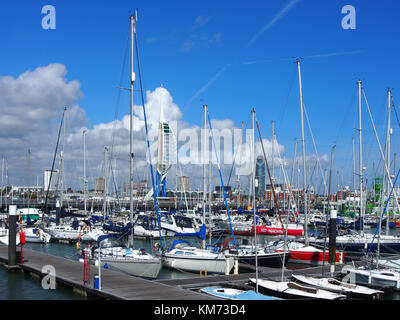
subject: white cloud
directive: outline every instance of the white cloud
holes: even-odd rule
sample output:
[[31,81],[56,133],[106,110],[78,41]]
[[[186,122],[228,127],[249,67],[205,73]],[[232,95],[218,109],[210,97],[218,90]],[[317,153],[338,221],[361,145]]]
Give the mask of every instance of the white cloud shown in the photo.
[[[103,175],[104,146],[113,147],[113,156],[112,165],[116,170],[114,174],[118,184],[128,181],[129,171],[129,133],[130,123],[128,113],[119,119],[113,121],[91,125],[85,111],[77,102],[83,96],[78,80],[66,80],[67,68],[61,64],[50,64],[31,71],[27,71],[16,78],[5,76],[0,77],[0,102],[2,114],[0,118],[0,148],[7,159],[10,184],[23,185],[28,182],[27,161],[27,151],[31,149],[31,183],[36,185],[36,177],[39,177],[39,184],[43,185],[43,171],[51,168],[63,107],[68,106],[66,114],[65,161],[66,185],[75,189],[81,189],[83,185],[83,131],[86,130],[86,145],[87,175],[89,179],[89,186],[93,187],[94,179]],[[166,88],[160,87],[146,93],[146,111],[150,141],[152,145],[152,159],[155,164],[160,109],[163,105],[164,118],[169,121],[175,133],[179,137],[178,148],[183,150],[186,143],[185,135],[193,136],[196,143],[190,151],[189,163],[180,165],[183,173],[192,177],[191,185],[195,188],[202,185],[203,166],[198,164],[202,157],[201,136],[201,127],[182,121],[182,111],[174,101],[170,92]],[[224,177],[227,180],[233,162],[234,152],[241,141],[236,141],[240,128],[236,127],[232,119],[211,119],[218,149],[218,154]],[[148,178],[149,166],[146,160],[147,149],[143,110],[141,106],[135,105],[134,130],[135,179]],[[174,188],[176,169],[174,165],[170,171],[168,186]],[[213,174],[213,183],[219,183],[214,153]],[[264,139],[267,156],[271,153],[270,140]],[[249,159],[249,152],[243,152],[241,163]],[[261,155],[261,146],[256,142],[256,153]],[[276,145],[280,152],[284,152],[284,146]],[[54,167],[59,168],[59,153]],[[63,139],[61,139],[59,147],[60,153]],[[197,117],[202,117],[201,110]],[[238,157],[234,162],[239,163]]]

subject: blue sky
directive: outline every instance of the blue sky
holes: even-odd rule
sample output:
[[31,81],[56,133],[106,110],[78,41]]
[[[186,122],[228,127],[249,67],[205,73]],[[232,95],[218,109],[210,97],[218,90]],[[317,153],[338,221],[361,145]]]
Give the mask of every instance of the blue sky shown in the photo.
[[[0,33],[1,45],[0,76],[17,76],[25,71],[56,62],[67,66],[67,80],[79,80],[83,94],[78,103],[85,111],[91,125],[113,121],[121,69],[129,25],[130,10],[140,9],[137,29],[146,90],[153,90],[162,84],[170,93],[183,114],[183,120],[193,125],[202,125],[202,104],[208,104],[211,116],[217,119],[232,119],[238,127],[243,120],[250,127],[250,111],[254,106],[264,136],[270,139],[271,121],[275,122],[278,142],[286,147],[286,157],[292,157],[295,138],[300,138],[300,122],[297,71],[293,57],[304,57],[301,65],[304,99],[319,154],[330,154],[331,147],[336,143],[335,164],[336,170],[346,170],[344,181],[350,181],[348,168],[352,166],[351,141],[357,121],[356,114],[356,82],[358,78],[362,80],[375,122],[382,140],[386,118],[386,88],[398,88],[400,66],[398,60],[399,44],[396,38],[399,30],[398,14],[400,7],[399,1],[320,1],[316,0],[252,1],[123,1],[5,1],[0,3]],[[367,113],[364,108],[365,145],[364,165],[372,169],[372,161],[379,161],[378,149]],[[41,28],[42,6],[52,4],[56,9],[56,30],[45,30]],[[344,30],[341,25],[342,6],[352,4],[356,10],[356,30]],[[128,94],[123,92],[118,118],[129,112]],[[392,113],[393,140],[392,151],[398,149],[398,125]],[[307,154],[313,154],[310,136],[307,132]],[[126,69],[123,86],[129,85]],[[394,102],[398,101],[394,90]]]

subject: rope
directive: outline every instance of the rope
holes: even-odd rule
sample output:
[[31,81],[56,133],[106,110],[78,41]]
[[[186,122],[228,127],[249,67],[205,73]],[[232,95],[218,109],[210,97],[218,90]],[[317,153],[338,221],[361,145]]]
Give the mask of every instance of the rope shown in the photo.
[[[362,87],[363,94],[367,107],[368,112],[372,123],[376,139],[377,139],[378,144],[382,159],[385,159],[381,146],[376,130],[372,116],[370,110],[367,99],[365,93],[364,89]],[[389,182],[392,189],[394,185],[391,178],[390,177],[390,173],[388,169],[385,161],[383,161],[384,168],[385,168],[388,179]],[[394,195],[396,201],[395,201],[400,212],[399,202],[398,204],[398,202],[396,193],[394,189],[393,188]]]
[[227,201],[226,196],[224,185],[222,175],[219,161],[214,138],[211,122],[209,113],[207,110],[207,115],[210,129],[211,135],[215,153],[218,169],[222,187],[227,211],[230,224],[230,226],[234,242],[235,246],[236,249],[237,247],[235,236],[232,228],[232,224],[230,215],[229,208]]
[[148,128],[146,112],[146,108],[145,106],[146,104],[143,92],[143,83],[142,78],[140,58],[139,54],[138,43],[136,33],[135,34],[135,46],[137,54],[139,79],[140,86],[140,90],[142,102],[145,125],[146,138],[148,150],[148,154],[150,163],[150,169],[152,181],[153,189],[154,204],[156,210],[159,229],[160,239],[160,247],[163,248],[163,245],[160,224],[160,217],[158,205],[157,200],[157,196],[155,187],[154,174],[151,157],[149,137],[148,134]]
[[[394,187],[397,181],[400,172],[400,168],[397,174],[393,185],[387,201],[386,202],[384,209],[382,213],[381,218],[382,219],[386,211],[387,207],[389,203],[390,198],[394,190]],[[368,257],[372,247],[372,245],[375,239],[377,233],[380,228],[380,224],[379,224],[374,234],[374,236],[370,245],[369,249],[367,253],[367,257]]]

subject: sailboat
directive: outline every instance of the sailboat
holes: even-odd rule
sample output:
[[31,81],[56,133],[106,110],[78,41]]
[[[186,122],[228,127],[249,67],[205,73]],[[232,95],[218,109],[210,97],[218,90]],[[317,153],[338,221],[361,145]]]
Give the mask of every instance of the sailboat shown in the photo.
[[[182,240],[176,239],[168,250],[162,252],[163,263],[165,267],[184,271],[197,273],[201,271],[205,271],[208,273],[222,274],[230,272],[234,265],[233,262],[233,257],[227,255],[217,248],[213,246],[206,246],[205,243],[206,236],[205,213],[205,200],[203,206],[203,224],[198,233],[186,234],[192,236],[198,236],[202,242],[201,249],[192,245],[186,240]],[[208,107],[204,104],[204,129],[207,125],[206,116]],[[204,197],[206,192],[204,182]],[[181,233],[180,236],[184,236],[186,233]],[[203,133],[206,135],[206,129]],[[203,147],[205,148],[205,143]]]
[[[371,235],[372,239],[367,254],[367,258],[373,249],[373,245],[377,232],[379,232],[378,238],[378,242],[375,246],[377,254],[377,258],[375,260],[377,265],[375,268],[371,265],[367,265],[358,268],[354,267],[345,268],[343,271],[349,279],[356,283],[363,284],[374,287],[384,288],[388,287],[396,290],[400,290],[400,271],[397,269],[379,269],[379,257],[382,250],[381,245],[385,243],[385,247],[389,244],[385,241],[390,241],[389,246],[393,246],[393,239],[384,239],[391,236],[387,235],[383,236],[381,234],[381,221],[384,216],[393,193],[397,197],[395,191],[394,193],[396,183],[400,174],[400,170],[398,171],[394,182],[392,184],[390,177],[388,167],[380,147],[381,154],[389,182],[391,185],[391,190],[388,196],[384,209],[380,218],[380,222],[373,236]],[[358,81],[359,95],[359,102],[360,124],[361,122],[361,80]],[[388,105],[390,111],[391,95],[390,90],[388,90]]]
[[51,235],[43,230],[43,229],[36,227],[28,227],[30,228],[25,228],[21,230],[25,235],[25,242],[30,243],[49,243],[51,238]]
[[[347,295],[344,295],[300,284],[290,281],[283,281],[279,282],[271,280],[263,279],[258,279],[258,287],[260,292],[266,295],[270,295],[286,299],[309,299],[332,300],[345,300]],[[249,284],[254,286],[257,279],[251,278],[249,279],[250,283]]]
[[341,281],[334,278],[317,278],[308,276],[300,275],[292,275],[292,279],[297,282],[305,284],[321,289],[343,294],[347,295],[352,298],[359,298],[366,299],[379,300],[384,292],[380,290],[371,289],[367,287]]
[[[275,281],[267,279],[249,278],[249,284],[259,289],[262,294],[271,295],[287,299],[305,299],[310,298],[315,299],[338,300],[346,299],[347,296],[319,289],[289,281],[284,281],[284,266],[282,266],[281,281]],[[299,81],[300,103],[302,125],[303,155],[304,186],[306,186],[305,173],[305,162],[304,139],[303,112],[302,87],[301,84],[300,61],[298,58],[296,61],[298,69]],[[306,245],[308,245],[307,224],[307,195],[306,190],[308,188],[304,187],[305,193],[304,209],[305,215],[304,230],[304,234]],[[286,243],[288,232],[287,227],[286,229],[283,247],[283,252],[286,253],[287,248]],[[286,217],[286,223],[288,223],[289,214]],[[260,130],[259,132],[261,137]],[[267,167],[269,172],[268,165]]]
[[[345,235],[336,236],[336,247],[342,250],[349,254],[361,254],[368,250],[370,252],[374,252],[392,254],[400,253],[400,237],[396,235],[379,235],[378,242],[374,242],[375,235],[366,233],[364,232],[365,218],[365,209],[363,193],[363,187],[362,183],[363,179],[362,160],[362,141],[361,116],[362,112],[361,107],[361,99],[362,85],[361,80],[358,80],[358,102],[359,124],[359,163],[360,195],[360,218],[359,216],[360,233],[358,233],[353,230],[347,230]],[[322,245],[325,240],[313,237],[315,238],[310,239],[310,244],[317,245]],[[388,105],[390,102],[390,89],[388,92]],[[383,161],[385,169],[388,171],[386,161]],[[378,224],[377,229],[380,233],[380,224]],[[382,158],[384,158],[381,148],[380,149]],[[388,177],[389,182],[391,182],[390,177]],[[379,147],[381,146],[378,139],[378,141]],[[392,187],[393,193],[395,189]]]
[[86,248],[81,252],[88,255],[93,264],[97,266],[101,263],[101,267],[122,272],[128,275],[141,277],[151,279],[156,279],[162,267],[161,260],[147,252],[145,249],[139,249],[129,248],[119,244],[118,240],[123,238],[121,236],[116,239],[111,235],[100,236],[97,242],[97,246],[90,248]]
[[[290,253],[289,262],[292,263],[308,264],[317,265],[322,265],[324,261],[328,263],[329,256],[329,252],[325,252],[321,249],[311,245],[306,245],[302,243],[294,241],[291,241],[286,244],[286,250]],[[274,250],[278,252],[284,252],[284,242],[282,241],[267,242],[267,246]],[[344,252],[335,252],[335,263],[343,263],[345,256],[346,256]]]
[[[127,228],[125,234],[116,236],[110,235],[101,236],[97,241],[97,248],[86,249],[86,252],[92,256],[92,261],[98,266],[113,269],[130,275],[153,279],[156,279],[162,267],[161,259],[147,252],[143,249],[136,249],[132,247],[133,239],[133,227]],[[130,201],[130,226],[133,226],[133,198],[132,194],[133,186],[133,87],[135,76],[133,69],[133,59],[134,37],[136,33],[135,25],[136,21],[136,17],[132,14],[130,18],[131,44],[131,65],[130,92],[131,96],[130,121],[130,182],[131,186]],[[126,236],[128,236],[128,246],[119,244],[119,240],[123,239]],[[146,114],[144,110],[146,125],[147,128]],[[143,107],[145,110],[145,104],[143,101]],[[114,237],[118,237],[116,242]]]

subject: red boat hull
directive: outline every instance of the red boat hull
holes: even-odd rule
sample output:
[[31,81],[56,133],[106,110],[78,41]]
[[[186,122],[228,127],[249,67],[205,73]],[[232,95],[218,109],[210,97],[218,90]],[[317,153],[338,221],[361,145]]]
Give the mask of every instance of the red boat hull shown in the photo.
[[[306,251],[296,250],[292,250],[291,249],[290,254],[289,262],[295,263],[314,264],[318,265],[323,263],[324,252],[314,251]],[[340,252],[336,252],[335,258],[335,262],[338,263],[342,263],[344,259],[345,255],[345,254]],[[329,263],[329,252],[325,252],[325,263]],[[282,252],[282,250],[281,250],[277,250],[275,251]],[[342,257],[340,256],[343,255]]]
[[[265,226],[256,226],[256,232],[257,234],[270,235],[285,235],[286,229],[277,227]],[[290,229],[290,227],[287,231],[287,235],[290,236],[303,236],[305,230],[301,229]],[[254,226],[252,229],[254,233]]]

